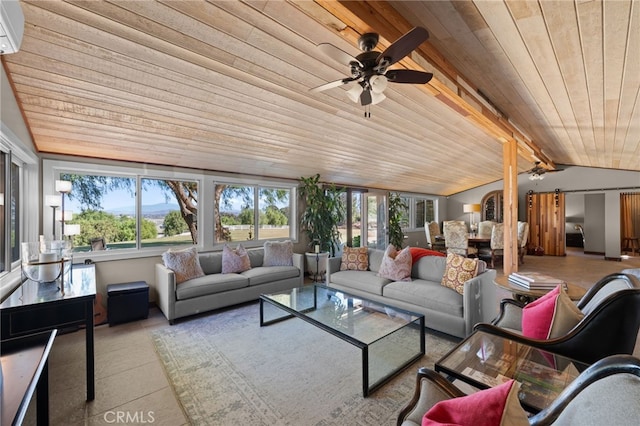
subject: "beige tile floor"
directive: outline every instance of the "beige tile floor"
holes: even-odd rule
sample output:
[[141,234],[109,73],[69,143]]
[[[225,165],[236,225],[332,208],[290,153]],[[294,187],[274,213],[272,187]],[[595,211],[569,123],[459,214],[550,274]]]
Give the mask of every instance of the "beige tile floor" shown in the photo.
[[[52,425],[85,425],[126,424],[118,421],[118,416],[130,416],[127,424],[182,425],[188,423],[155,351],[150,335],[152,330],[170,326],[157,308],[151,308],[149,319],[110,327],[102,325],[95,328],[96,399],[90,403],[85,402],[85,387],[84,332],[80,331],[60,335],[56,340],[50,358],[50,405]],[[539,271],[549,273],[587,288],[604,275],[627,268],[640,268],[640,256],[619,262],[602,260],[602,256],[585,255],[579,250],[571,249],[566,257],[538,256],[527,256],[520,271]],[[32,403],[25,424],[35,424],[35,407]],[[640,354],[638,343],[634,354]],[[499,265],[497,273],[502,273]]]

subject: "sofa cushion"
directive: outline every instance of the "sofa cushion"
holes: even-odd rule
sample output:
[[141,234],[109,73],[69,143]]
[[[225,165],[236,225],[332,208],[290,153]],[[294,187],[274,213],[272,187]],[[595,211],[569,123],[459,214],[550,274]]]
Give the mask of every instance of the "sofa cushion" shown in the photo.
[[382,292],[383,296],[389,299],[389,304],[393,306],[393,300],[397,300],[424,307],[429,310],[433,310],[460,317],[463,315],[463,297],[455,291],[440,285],[440,281],[431,281],[415,279],[410,282],[393,282],[385,285]]
[[382,290],[385,285],[391,282],[391,280],[377,276],[377,273],[372,271],[340,271],[331,274],[331,283],[333,283],[358,290],[375,294],[382,295]]
[[257,285],[269,282],[279,281],[285,279],[298,277],[300,273],[299,269],[294,266],[264,266],[260,267],[257,267],[243,272],[241,275],[249,279],[249,286]]
[[199,261],[204,273],[208,275],[212,274],[221,273],[222,269],[222,252],[210,252],[206,253],[199,253]]
[[293,266],[293,244],[291,240],[281,242],[273,241],[267,241],[264,243],[263,266]]
[[202,277],[204,273],[199,262],[197,250],[194,246],[187,249],[174,251],[175,250],[169,250],[162,255],[163,262],[166,267],[172,270],[175,274],[176,283],[180,284],[193,278]]
[[262,248],[256,248],[258,249],[253,249],[247,250],[247,253],[249,257],[252,269],[253,268],[263,266],[264,254],[264,249]]
[[441,282],[443,286],[450,288],[456,291],[460,294],[463,294],[464,290],[464,283],[474,277],[478,274],[479,264],[477,259],[472,259],[453,253],[449,253],[446,259],[446,266],[444,275]]
[[384,250],[374,249],[368,249],[369,272],[370,271],[378,273],[384,254]]
[[176,299],[181,300],[188,299],[210,294],[233,290],[249,286],[249,279],[241,274],[225,274],[217,273],[189,280],[176,287]]
[[341,263],[340,270],[355,270],[364,271],[368,270],[368,249],[365,247],[352,247],[344,246],[343,251]]
[[378,276],[395,281],[411,281],[412,259],[411,253],[408,247],[398,252],[394,245],[389,245],[386,250],[378,273]]
[[412,266],[412,277],[415,279],[422,279],[430,281],[438,282],[442,281],[446,266],[446,257],[426,256],[418,259]]
[[247,253],[243,246],[240,243],[235,250],[231,248],[226,244],[224,244],[222,252],[222,274],[235,273],[239,273],[251,269],[250,261]]

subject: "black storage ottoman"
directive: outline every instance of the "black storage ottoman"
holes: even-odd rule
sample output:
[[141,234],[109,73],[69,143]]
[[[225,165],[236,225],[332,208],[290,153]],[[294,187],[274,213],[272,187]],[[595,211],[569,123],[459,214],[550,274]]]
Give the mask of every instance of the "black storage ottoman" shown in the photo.
[[138,281],[126,283],[113,284],[107,285],[107,294],[108,298],[107,305],[107,314],[109,326],[116,324],[147,318],[149,309],[149,287],[145,281]]

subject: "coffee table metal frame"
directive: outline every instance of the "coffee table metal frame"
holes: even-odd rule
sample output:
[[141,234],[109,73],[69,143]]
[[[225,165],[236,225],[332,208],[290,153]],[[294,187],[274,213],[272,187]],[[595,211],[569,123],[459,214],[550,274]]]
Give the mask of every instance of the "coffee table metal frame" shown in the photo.
[[[362,388],[364,397],[368,396],[387,382],[397,374],[425,355],[425,328],[424,315],[411,312],[369,300],[330,288],[324,285],[314,284],[280,292],[260,295],[260,327],[265,326],[294,317],[299,318],[361,349],[362,367]],[[364,303],[367,309],[379,312],[381,317],[390,313],[409,316],[410,320],[389,333],[377,336],[375,340],[368,342],[364,342],[344,332],[332,325],[314,318],[308,314],[323,306],[319,296],[330,301],[332,297],[347,300],[347,308],[353,312],[354,308],[360,309]],[[374,384],[369,385],[369,345],[378,342],[405,327],[419,327],[420,345],[419,351]],[[311,291],[313,292],[312,303],[297,308],[280,302],[275,299],[279,296],[301,292],[308,297]],[[284,311],[288,314],[271,320],[265,320],[265,302]]]

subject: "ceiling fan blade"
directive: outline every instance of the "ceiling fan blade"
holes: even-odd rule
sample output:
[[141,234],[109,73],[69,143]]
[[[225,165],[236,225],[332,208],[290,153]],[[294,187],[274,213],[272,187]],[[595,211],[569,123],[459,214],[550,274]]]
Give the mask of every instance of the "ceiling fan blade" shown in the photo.
[[413,70],[400,69],[396,70],[388,70],[385,74],[389,82],[398,83],[420,84],[424,84],[428,82],[432,79],[433,75],[434,74],[421,71]]
[[372,98],[371,94],[369,90],[364,90],[361,95],[360,97],[360,101],[362,106],[370,105],[372,102]]
[[322,53],[338,62],[338,63],[349,66],[351,62],[355,62],[362,67],[363,65],[354,57],[346,52],[335,46],[329,43],[320,43],[317,47]]
[[421,44],[428,39],[429,35],[427,30],[421,27],[415,27],[393,43],[379,55],[376,62],[380,64],[384,60],[387,67],[397,62],[413,51],[415,49]]
[[346,78],[326,83],[317,87],[309,89],[310,92],[319,92],[337,87],[341,86],[355,80],[354,78]]

